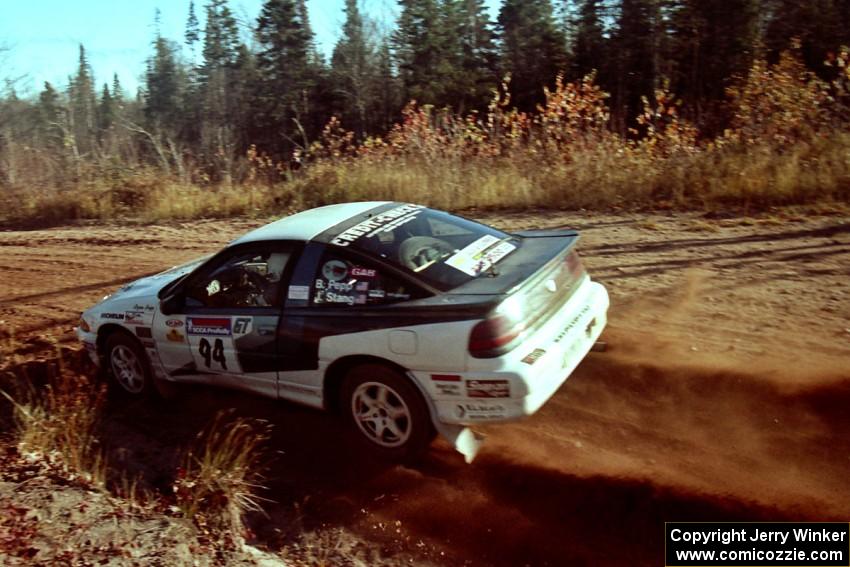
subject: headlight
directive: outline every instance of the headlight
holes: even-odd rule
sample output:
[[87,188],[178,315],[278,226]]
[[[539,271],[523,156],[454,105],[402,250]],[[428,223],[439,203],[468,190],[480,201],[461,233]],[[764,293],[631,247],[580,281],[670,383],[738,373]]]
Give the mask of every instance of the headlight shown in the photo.
[[82,331],[86,332],[90,332],[91,328],[84,318],[80,319],[79,327]]

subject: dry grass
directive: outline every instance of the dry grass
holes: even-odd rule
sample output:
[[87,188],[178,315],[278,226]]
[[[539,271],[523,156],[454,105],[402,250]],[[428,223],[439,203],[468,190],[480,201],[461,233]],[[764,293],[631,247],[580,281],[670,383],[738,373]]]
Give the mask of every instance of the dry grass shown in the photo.
[[526,114],[510,108],[507,83],[497,92],[485,113],[462,116],[411,103],[402,112],[402,119],[386,136],[358,142],[333,118],[318,140],[289,160],[276,161],[251,147],[245,156],[233,156],[241,173],[235,185],[209,186],[210,176],[188,172],[178,181],[149,166],[85,167],[74,181],[52,188],[33,177],[0,195],[0,222],[19,225],[49,225],[69,220],[132,217],[147,221],[274,214],[337,202],[367,200],[394,200],[416,202],[448,210],[513,208],[604,209],[696,208],[706,210],[733,208],[755,213],[773,206],[850,202],[850,135],[846,127],[846,108],[832,96],[832,88],[807,72],[797,53],[784,54],[775,66],[759,60],[744,80],[729,91],[730,127],[714,139],[702,139],[695,125],[679,116],[677,97],[661,88],[635,117],[641,133],[626,138],[610,131],[607,97],[594,82],[592,74],[573,84],[559,80],[536,111]]
[[76,481],[95,488],[105,488],[107,470],[103,452],[95,434],[104,397],[104,388],[84,376],[61,370],[44,388],[36,389],[31,387],[15,398],[0,389],[0,393],[12,404],[16,429],[17,449],[23,460],[31,465],[42,466],[48,471],[56,472],[68,480]]
[[194,447],[189,450],[173,487],[177,504],[184,517],[191,519],[199,529],[213,537],[229,537],[230,541],[240,541],[244,532],[243,515],[250,511],[262,511],[257,493],[260,489],[265,465],[263,447],[269,435],[269,427],[264,423],[243,418],[232,418],[228,412],[219,412],[207,428],[199,433]]

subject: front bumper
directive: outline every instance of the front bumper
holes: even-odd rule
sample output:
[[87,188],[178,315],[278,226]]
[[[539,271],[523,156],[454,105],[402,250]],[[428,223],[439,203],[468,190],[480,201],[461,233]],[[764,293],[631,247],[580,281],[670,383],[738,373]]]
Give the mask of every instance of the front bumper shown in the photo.
[[97,334],[94,332],[87,332],[78,327],[75,330],[78,338],[81,342],[90,358],[96,366],[100,366],[101,361],[97,349]]
[[490,359],[469,358],[466,372],[448,376],[421,371],[414,372],[416,377],[430,395],[437,420],[446,424],[467,425],[515,420],[535,413],[563,384],[591,349],[607,324],[608,293],[602,285],[587,279],[563,307],[521,345],[503,356]]

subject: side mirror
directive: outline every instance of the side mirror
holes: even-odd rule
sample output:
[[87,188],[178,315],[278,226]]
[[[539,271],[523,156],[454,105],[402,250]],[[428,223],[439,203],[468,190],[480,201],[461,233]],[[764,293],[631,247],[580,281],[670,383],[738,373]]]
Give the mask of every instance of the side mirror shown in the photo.
[[179,294],[174,294],[165,298],[160,301],[160,311],[165,315],[171,315],[179,312],[183,306],[183,297]]

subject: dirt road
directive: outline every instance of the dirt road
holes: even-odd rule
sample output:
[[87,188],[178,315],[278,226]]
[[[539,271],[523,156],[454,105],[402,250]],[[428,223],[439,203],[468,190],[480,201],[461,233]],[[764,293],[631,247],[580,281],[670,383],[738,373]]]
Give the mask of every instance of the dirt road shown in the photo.
[[[259,543],[303,557],[332,559],[342,554],[375,564],[375,544],[390,564],[410,559],[442,565],[660,565],[664,520],[793,519],[846,520],[850,504],[850,263],[850,214],[798,215],[787,211],[756,218],[709,219],[699,215],[612,215],[543,213],[469,215],[507,229],[571,226],[582,231],[582,255],[591,274],[608,287],[612,297],[607,353],[592,355],[538,415],[523,422],[487,428],[488,440],[478,460],[468,467],[440,441],[418,467],[381,466],[353,452],[339,426],[318,412],[223,392],[201,392],[161,406],[125,401],[112,403],[103,431],[118,460],[154,486],[168,484],[174,454],[221,407],[272,420],[276,457],[269,476],[269,518],[252,518]],[[0,333],[12,334],[20,357],[40,356],[51,343],[73,343],[71,331],[81,310],[124,282],[218,249],[226,241],[263,221],[201,221],[160,226],[98,225],[0,234]]]

